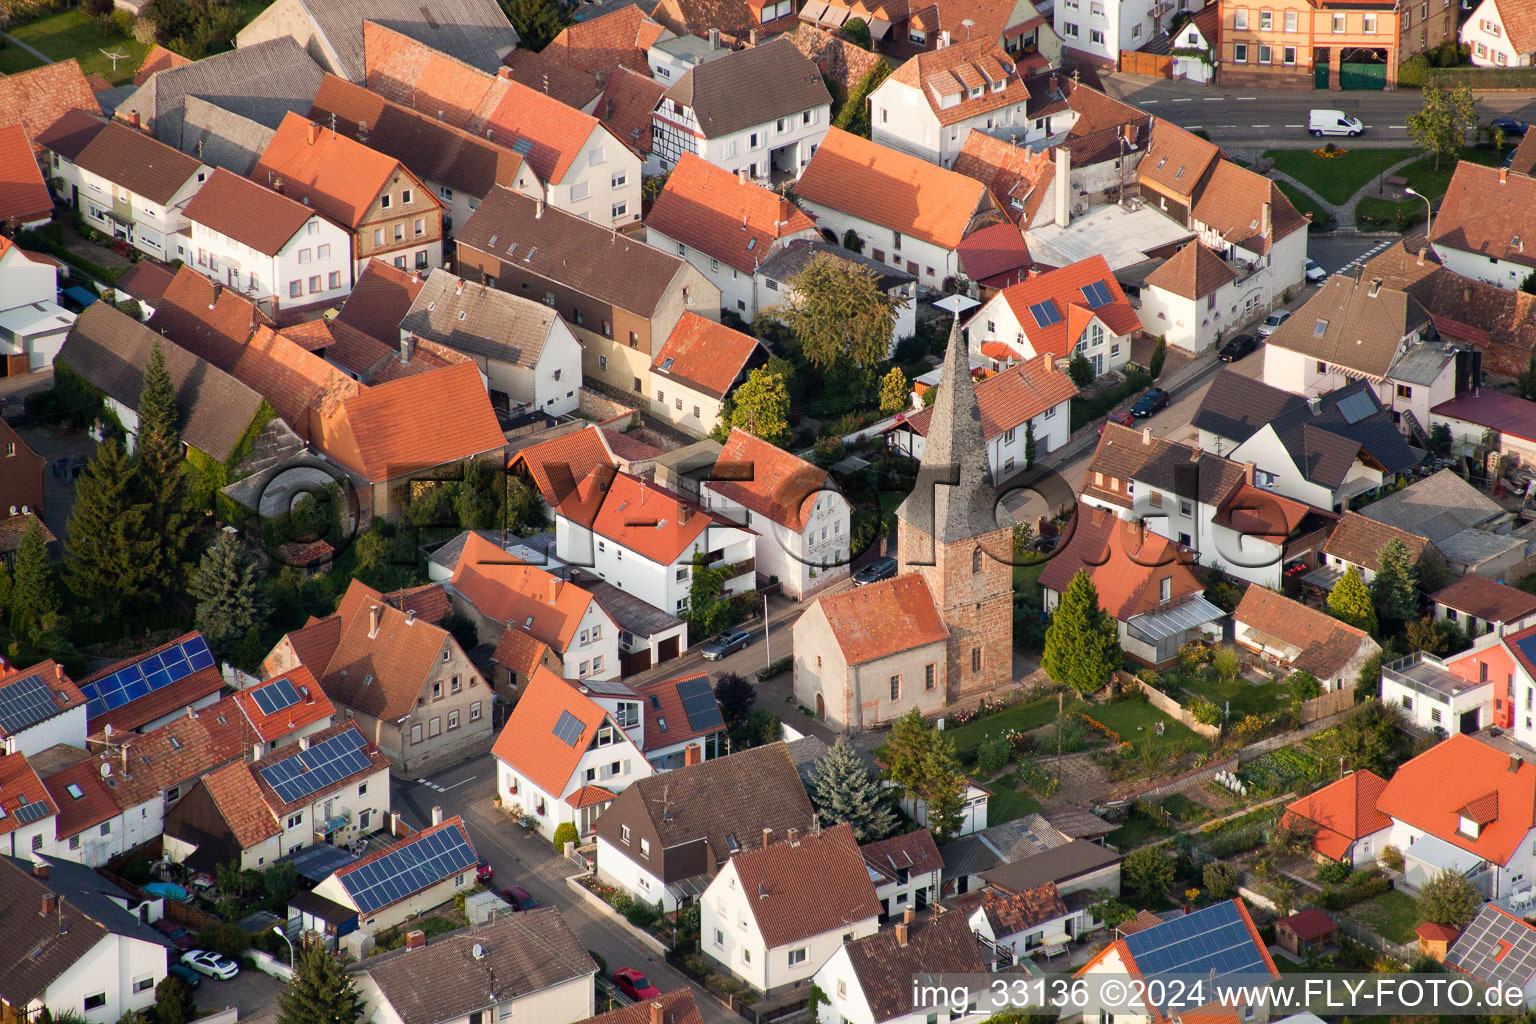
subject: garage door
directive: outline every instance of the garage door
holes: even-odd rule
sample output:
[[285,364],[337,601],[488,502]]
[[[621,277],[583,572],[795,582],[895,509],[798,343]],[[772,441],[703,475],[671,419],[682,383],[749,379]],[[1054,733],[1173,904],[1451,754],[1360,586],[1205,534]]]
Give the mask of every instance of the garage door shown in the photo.
[[1330,51],[1325,48],[1319,48],[1315,59],[1314,70],[1314,85],[1316,89],[1327,90],[1330,85]]
[[1385,89],[1387,65],[1383,63],[1340,63],[1340,85],[1343,90],[1381,90]]

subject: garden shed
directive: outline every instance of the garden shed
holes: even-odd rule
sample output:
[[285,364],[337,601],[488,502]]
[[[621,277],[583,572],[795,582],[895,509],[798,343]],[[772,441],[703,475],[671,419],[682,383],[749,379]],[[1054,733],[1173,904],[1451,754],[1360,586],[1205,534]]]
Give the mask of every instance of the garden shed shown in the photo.
[[1276,937],[1281,947],[1298,956],[1306,956],[1314,949],[1331,943],[1337,935],[1337,924],[1328,914],[1321,910],[1313,908],[1298,912],[1276,922]]

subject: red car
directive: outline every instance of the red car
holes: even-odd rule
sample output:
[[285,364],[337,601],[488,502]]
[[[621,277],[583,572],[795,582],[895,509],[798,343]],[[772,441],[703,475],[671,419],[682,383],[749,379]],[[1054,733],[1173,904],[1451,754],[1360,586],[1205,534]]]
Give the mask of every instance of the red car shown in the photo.
[[614,972],[614,980],[622,993],[632,999],[639,1001],[654,999],[660,996],[660,990],[649,982],[643,973],[633,968],[625,967]]
[[167,918],[163,918],[153,923],[152,927],[164,935],[169,942],[176,948],[183,951],[193,950],[196,946],[195,937],[181,925]]
[[523,888],[516,886],[511,886],[501,890],[500,895],[501,899],[510,905],[513,910],[520,911],[533,909],[538,906],[536,899]]
[[1112,413],[1108,416],[1104,425],[1102,424],[1099,432],[1102,434],[1109,423],[1113,423],[1129,427],[1134,425],[1135,418],[1129,410],[1123,410],[1121,411]]
[[476,879],[478,883],[487,884],[491,882],[493,875],[493,867],[485,860],[481,860],[477,863],[476,872]]

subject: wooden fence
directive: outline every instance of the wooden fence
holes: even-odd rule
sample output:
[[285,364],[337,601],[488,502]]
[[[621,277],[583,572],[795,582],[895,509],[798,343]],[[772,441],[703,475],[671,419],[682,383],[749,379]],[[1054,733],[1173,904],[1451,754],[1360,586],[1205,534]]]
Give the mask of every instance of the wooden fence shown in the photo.
[[1138,687],[1148,698],[1151,705],[1187,727],[1199,735],[1209,740],[1214,740],[1220,737],[1221,730],[1219,725],[1208,725],[1201,723],[1178,701],[1142,680],[1122,670],[1117,670],[1122,686],[1130,688]]
[[1349,709],[1354,705],[1354,693],[1352,688],[1342,687],[1331,692],[1325,693],[1303,702],[1300,711],[1300,723],[1305,725]]
[[1120,71],[1152,77],[1173,78],[1173,58],[1169,56],[1122,50],[1120,54]]

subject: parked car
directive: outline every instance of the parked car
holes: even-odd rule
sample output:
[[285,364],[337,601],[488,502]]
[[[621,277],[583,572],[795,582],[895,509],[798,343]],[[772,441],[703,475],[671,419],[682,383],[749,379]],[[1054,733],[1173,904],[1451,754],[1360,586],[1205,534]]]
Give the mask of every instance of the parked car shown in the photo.
[[1054,550],[1058,545],[1061,538],[1058,536],[1039,536],[1032,542],[1031,547],[1034,551],[1042,553],[1048,553]]
[[500,895],[501,899],[507,903],[515,910],[520,911],[533,909],[538,906],[537,900],[524,889],[518,886],[510,886],[501,890]]
[[152,927],[166,937],[175,948],[184,951],[195,949],[196,944],[194,937],[181,925],[167,918],[154,922]]
[[637,1001],[654,999],[660,996],[660,990],[649,982],[643,973],[633,968],[625,967],[614,971],[614,979],[617,986],[623,994]]
[[1267,338],[1272,334],[1291,317],[1291,312],[1287,310],[1280,310],[1270,314],[1258,327],[1257,332],[1260,338]]
[[1506,138],[1515,137],[1523,137],[1527,132],[1530,126],[1526,123],[1509,117],[1494,117],[1491,122],[1492,126],[1499,129]]
[[1321,137],[1325,135],[1340,135],[1352,137],[1360,135],[1366,128],[1357,118],[1338,110],[1315,109],[1310,111],[1308,129],[1314,137]]
[[476,872],[476,882],[483,884],[488,884],[492,881],[494,870],[487,860],[482,859],[477,863]]
[[896,559],[889,557],[883,557],[873,561],[853,575],[852,580],[854,586],[861,586],[894,577],[897,571],[898,565]]
[[1253,335],[1244,333],[1239,335],[1227,342],[1217,354],[1221,362],[1234,362],[1255,351],[1258,346],[1258,340]]
[[1325,280],[1329,275],[1322,267],[1309,257],[1305,263],[1305,280],[1309,283],[1320,283]]
[[1159,388],[1152,388],[1142,394],[1132,407],[1131,412],[1134,417],[1139,418],[1149,417],[1159,410],[1167,407],[1170,403],[1170,397],[1168,392]]
[[237,963],[229,958],[214,952],[194,949],[183,954],[181,958],[182,963],[201,974],[222,980],[230,980],[238,975],[240,969]]
[[167,969],[167,975],[178,979],[189,990],[197,990],[202,983],[202,977],[195,971],[181,963],[171,963]]
[[718,660],[744,649],[751,644],[752,634],[743,628],[730,628],[700,646],[700,650],[705,660]]
[[1108,424],[1112,423],[1124,426],[1132,426],[1134,423],[1134,417],[1129,409],[1111,413],[1107,418],[1105,424],[1101,425],[1099,433],[1103,433]]

